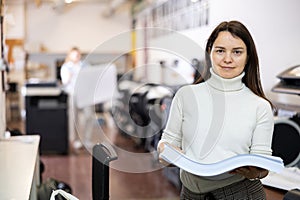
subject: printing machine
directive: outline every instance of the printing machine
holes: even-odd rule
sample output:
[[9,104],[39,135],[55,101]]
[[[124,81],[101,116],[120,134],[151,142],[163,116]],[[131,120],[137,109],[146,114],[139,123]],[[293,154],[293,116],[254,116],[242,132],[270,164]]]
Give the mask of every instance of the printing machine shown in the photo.
[[120,98],[115,102],[115,106],[112,110],[112,114],[116,120],[116,123],[119,128],[121,133],[128,136],[133,136],[136,140],[137,144],[144,146],[146,151],[152,151],[156,148],[152,143],[157,140],[160,133],[165,124],[168,112],[168,109],[174,94],[175,94],[174,88],[160,84],[135,82],[135,81],[124,80],[119,82]]
[[[142,147],[147,151],[153,153],[153,164],[156,164],[158,157],[156,150],[158,141],[159,141],[169,113],[171,102],[176,92],[182,85],[177,85],[173,86],[161,84],[148,83],[144,83],[127,80],[120,81],[118,86],[120,95],[115,104],[114,108],[112,110],[112,114],[119,129],[120,133],[135,140],[138,146]],[[179,177],[179,168],[175,167],[166,167],[163,171],[164,176],[179,190],[181,187],[181,183]]]
[[[273,148],[273,154],[282,157],[284,161],[286,166],[294,166],[300,164],[300,112],[296,112],[292,117],[279,117],[281,116],[275,118],[275,122],[273,138],[272,146]],[[300,95],[300,65],[296,65],[287,69],[282,72],[277,76],[281,81],[273,87],[272,90],[274,92],[289,94],[296,95]]]
[[280,80],[280,82],[272,88],[272,91],[275,92],[290,94],[300,95],[300,65],[296,65],[284,71],[277,76]]
[[68,154],[68,128],[67,101],[68,95],[63,92],[61,88],[57,82],[28,82],[22,88],[22,94],[25,100],[26,125],[26,134],[30,135],[35,134],[39,134],[41,137],[40,149],[40,153],[44,154],[49,153],[53,153]]
[[[299,199],[300,171],[299,166],[300,168],[300,108],[291,105],[287,107],[279,105],[279,109],[288,110],[292,109],[293,111],[291,116],[287,116],[281,115],[275,116],[274,121],[274,128],[272,144],[273,155],[278,156],[282,158],[285,165],[285,169],[279,174],[274,173],[270,173],[266,178],[262,179],[262,183],[265,185],[286,190],[290,190],[291,193],[293,189],[297,188],[297,195],[293,196],[292,198],[288,198],[291,194],[287,194],[285,199]],[[273,87],[271,91],[275,92],[294,95],[300,95],[300,64],[295,66],[291,67],[281,73],[277,76],[281,81]]]

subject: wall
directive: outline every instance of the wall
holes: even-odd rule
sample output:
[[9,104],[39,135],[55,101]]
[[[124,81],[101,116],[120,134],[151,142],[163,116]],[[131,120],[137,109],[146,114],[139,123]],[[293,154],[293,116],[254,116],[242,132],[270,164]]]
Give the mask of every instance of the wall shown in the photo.
[[293,95],[278,94],[271,91],[271,88],[279,81],[275,76],[289,67],[300,63],[300,52],[298,45],[300,42],[300,28],[299,24],[300,14],[299,9],[300,5],[300,1],[296,0],[213,0],[209,0],[209,26],[180,32],[181,33],[194,41],[203,48],[205,48],[206,40],[214,27],[222,21],[227,20],[237,20],[241,21],[247,26],[253,37],[256,44],[260,60],[262,84],[266,94],[270,98],[274,101],[278,101],[284,103],[300,105],[300,101],[299,96]]
[[[262,82],[265,91],[268,97],[275,101],[292,104],[300,104],[298,96],[280,94],[271,92],[271,88],[279,81],[275,76],[285,69],[289,67],[300,63],[300,52],[297,46],[300,41],[300,27],[297,19],[300,19],[300,13],[298,9],[300,6],[300,1],[295,0],[209,0],[209,26],[180,32],[204,48],[206,39],[213,28],[220,22],[224,20],[239,20],[246,24],[254,38],[259,55],[261,68]],[[47,49],[51,52],[65,52],[70,46],[77,45],[87,52],[92,50],[104,42],[129,30],[130,26],[130,17],[125,13],[118,14],[110,18],[104,18],[101,14],[105,8],[105,4],[83,4],[71,6],[61,13],[56,11],[51,4],[43,3],[41,7],[37,8],[34,4],[29,4],[26,8],[25,34],[28,46],[33,48],[42,44]],[[130,49],[130,39],[128,36],[128,43],[120,45],[117,41],[111,45],[107,45],[107,51],[117,51],[121,49]],[[156,58],[153,54],[149,59]],[[150,71],[148,75],[155,74]],[[143,60],[141,55],[138,56]]]
[[[31,53],[35,53],[41,50],[41,48],[49,53],[65,53],[74,45],[78,46],[83,52],[88,53],[96,49],[98,53],[113,53],[130,50],[131,46],[129,34],[125,35],[120,46],[120,41],[115,42],[114,37],[129,30],[131,26],[130,8],[126,12],[124,7],[120,9],[111,17],[104,17],[103,14],[108,9],[106,4],[98,2],[90,3],[76,3],[67,6],[63,12],[56,8],[48,1],[42,1],[41,6],[37,7],[33,1],[14,0],[7,0],[5,8],[5,38],[10,39],[24,39],[25,43],[25,48]],[[6,126],[5,117],[5,97],[3,91],[0,94],[0,135],[4,132]],[[105,42],[105,48],[96,48]],[[25,1],[29,3],[24,4]]]
[[4,21],[5,19],[5,35],[6,39],[23,39],[25,36],[25,8],[24,4],[19,3],[15,3],[13,4],[9,4],[9,6],[6,6],[6,11]]
[[[24,26],[25,31],[24,36],[26,43],[26,48],[30,51],[38,51],[41,47],[50,52],[61,53],[67,51],[70,47],[75,45],[79,47],[85,52],[89,52],[96,48],[99,45],[117,35],[125,31],[129,31],[131,20],[129,10],[125,12],[125,10],[117,11],[116,14],[110,17],[104,17],[103,14],[108,8],[106,4],[97,2],[91,3],[80,3],[68,4],[62,11],[57,8],[50,2],[43,2],[38,8],[33,2],[25,4],[25,21],[19,20],[16,22],[18,27]],[[20,11],[21,4],[8,4],[9,12],[12,12],[16,21],[22,13]],[[115,52],[121,49],[129,49],[130,47],[129,42],[128,45],[119,46],[115,44],[108,46],[110,47],[104,50],[107,52]],[[11,28],[6,35],[9,37],[15,35],[15,31]]]
[[279,81],[275,76],[287,68],[300,63],[300,52],[297,44],[300,44],[300,28],[298,19],[300,19],[299,6],[300,8],[300,1],[296,0],[250,0],[245,1],[237,0],[227,0],[225,1],[211,0],[211,24],[214,25],[223,20],[227,20],[236,19],[240,20],[246,24],[253,36],[256,43],[260,61],[262,83],[266,93],[271,99],[285,103],[300,105],[300,100],[298,96],[292,95],[284,95],[271,92],[271,88]]

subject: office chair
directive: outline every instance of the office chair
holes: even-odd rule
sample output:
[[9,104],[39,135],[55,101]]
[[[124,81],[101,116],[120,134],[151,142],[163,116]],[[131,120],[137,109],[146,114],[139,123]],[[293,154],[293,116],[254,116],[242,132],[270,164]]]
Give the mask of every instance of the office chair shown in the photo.
[[114,160],[118,158],[116,153],[112,146],[108,143],[106,142],[102,142],[104,143],[94,145],[93,149],[92,170],[92,199],[95,200],[108,200],[109,198],[109,163]]

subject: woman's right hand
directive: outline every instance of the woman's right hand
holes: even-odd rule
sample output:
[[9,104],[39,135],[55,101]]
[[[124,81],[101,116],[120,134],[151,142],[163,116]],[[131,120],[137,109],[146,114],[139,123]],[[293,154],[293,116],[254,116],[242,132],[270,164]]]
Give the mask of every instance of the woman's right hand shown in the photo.
[[157,150],[159,154],[163,152],[164,148],[165,143],[166,144],[168,144],[170,143],[162,142],[158,145]]
[[[182,149],[179,148],[179,147],[172,145],[169,143],[165,142],[161,142],[158,146],[157,148],[158,154],[161,154],[163,152],[165,144],[167,144],[171,146],[177,150],[178,151],[182,153],[183,153]],[[167,162],[159,156],[159,161],[162,165],[167,166],[171,164]]]
[[[168,144],[170,143],[162,142],[158,145],[157,149],[158,155],[159,155],[163,152],[164,148],[165,143],[166,144]],[[167,166],[171,164],[167,162],[159,156],[158,156],[158,159],[159,163],[165,166]]]

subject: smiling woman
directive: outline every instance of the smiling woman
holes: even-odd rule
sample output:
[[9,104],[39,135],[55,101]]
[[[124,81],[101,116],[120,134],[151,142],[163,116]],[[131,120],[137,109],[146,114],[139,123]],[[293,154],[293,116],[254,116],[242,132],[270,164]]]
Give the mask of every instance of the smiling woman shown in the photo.
[[244,70],[246,64],[247,58],[247,51],[245,43],[239,38],[235,37],[229,32],[225,31],[219,33],[219,37],[216,40],[212,48],[211,54],[212,66],[214,71],[220,76],[227,79],[229,78],[233,78],[241,74]]
[[[273,105],[266,97],[263,91],[260,79],[260,73],[258,57],[255,43],[250,33],[246,27],[241,23],[237,21],[231,21],[229,22],[223,22],[218,25],[211,34],[208,40],[206,47],[206,62],[208,68],[212,67],[216,73],[215,68],[212,62],[216,63],[218,60],[213,60],[211,56],[213,48],[218,46],[221,41],[223,45],[228,45],[232,42],[231,46],[233,53],[235,53],[235,57],[240,57],[239,62],[241,58],[245,63],[238,63],[244,65],[244,69],[245,75],[241,81],[255,94],[261,97],[269,102],[274,110]],[[198,80],[198,83],[202,82],[210,77],[210,71],[206,69],[206,73],[203,74],[203,78]],[[246,56],[246,60],[243,60],[244,58],[240,54]],[[243,50],[243,52],[240,51]]]
[[[158,147],[159,154],[163,151],[165,142],[184,152],[187,157],[201,163],[208,164],[215,163],[242,154],[254,154],[271,155],[271,144],[274,124],[273,119],[272,104],[265,96],[260,83],[258,58],[255,45],[249,32],[243,24],[237,21],[220,23],[212,32],[208,40],[206,48],[206,69],[196,84],[183,86],[177,92],[171,105],[169,118]],[[233,176],[220,180],[212,180],[192,174],[182,169],[180,170],[182,184],[181,199],[257,199],[262,200],[266,198],[260,179],[268,175],[268,170],[252,166],[246,166],[231,170]]]

